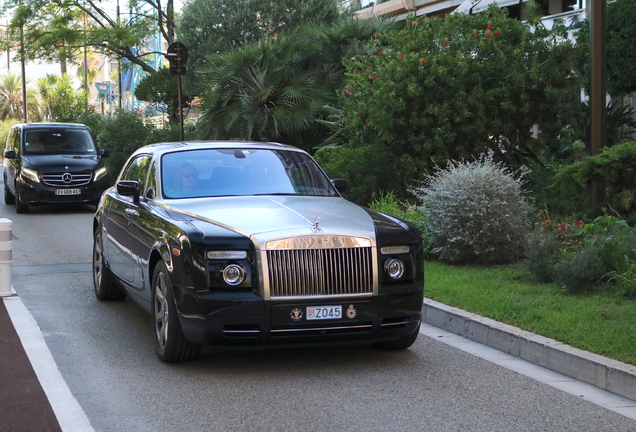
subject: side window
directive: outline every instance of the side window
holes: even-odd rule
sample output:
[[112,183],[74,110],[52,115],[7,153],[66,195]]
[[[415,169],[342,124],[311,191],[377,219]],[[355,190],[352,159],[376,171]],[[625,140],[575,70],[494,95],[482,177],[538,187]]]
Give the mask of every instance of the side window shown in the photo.
[[18,153],[20,153],[21,149],[21,135],[22,131],[19,127],[14,130],[13,143],[13,149]]
[[20,143],[21,129],[17,127],[11,129],[7,136],[6,148],[10,150],[14,150],[18,155],[20,152]]
[[131,180],[139,182],[141,186],[141,190],[145,190],[144,187],[148,173],[150,168],[151,160],[152,160],[150,155],[140,155],[131,161],[126,168],[122,174],[119,180]]
[[151,199],[155,198],[157,189],[156,186],[156,163],[153,163],[150,169],[149,174],[147,185],[145,189],[145,193],[143,194],[146,198]]
[[12,150],[12,143],[15,130],[15,128],[11,128],[13,129],[10,129],[7,135],[6,143],[5,145],[5,149],[10,150]]

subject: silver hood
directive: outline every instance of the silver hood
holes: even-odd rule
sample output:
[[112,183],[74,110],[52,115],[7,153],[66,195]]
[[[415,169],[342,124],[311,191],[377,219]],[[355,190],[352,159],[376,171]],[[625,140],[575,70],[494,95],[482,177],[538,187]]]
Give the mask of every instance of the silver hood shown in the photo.
[[292,196],[257,196],[223,197],[165,202],[170,207],[190,216],[194,225],[205,233],[204,222],[213,223],[252,238],[258,250],[269,240],[303,236],[335,235],[368,238],[375,246],[375,230],[373,221],[364,209],[340,197]]

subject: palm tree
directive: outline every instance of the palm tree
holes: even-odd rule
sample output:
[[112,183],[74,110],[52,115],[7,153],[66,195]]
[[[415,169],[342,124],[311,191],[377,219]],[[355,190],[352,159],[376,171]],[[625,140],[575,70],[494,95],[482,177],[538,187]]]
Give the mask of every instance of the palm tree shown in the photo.
[[40,108],[41,115],[43,119],[52,119],[51,105],[52,97],[53,99],[52,92],[54,86],[55,86],[57,77],[55,75],[47,74],[46,76],[37,80],[36,83],[38,91],[38,104]]
[[81,89],[75,89],[72,78],[67,74],[63,74],[59,76],[49,74],[46,77],[38,79],[37,84],[39,96],[39,105],[42,118],[55,121],[67,121],[72,122],[85,111],[86,99],[86,92]]
[[310,150],[325,140],[330,133],[329,128],[315,120],[328,117],[326,106],[335,104],[337,97],[337,90],[344,82],[342,58],[358,51],[374,34],[396,25],[381,18],[360,23],[353,19],[348,19],[342,23],[327,27],[316,25],[307,25],[290,34],[281,34],[275,39],[263,39],[258,44],[246,46],[224,54],[208,57],[209,68],[201,72],[206,81],[207,89],[202,95],[202,113],[197,126],[199,137],[206,139],[234,139],[268,141],[273,140]]
[[21,119],[23,115],[22,85],[20,76],[9,72],[8,74],[0,77],[0,121],[4,121],[6,119]]

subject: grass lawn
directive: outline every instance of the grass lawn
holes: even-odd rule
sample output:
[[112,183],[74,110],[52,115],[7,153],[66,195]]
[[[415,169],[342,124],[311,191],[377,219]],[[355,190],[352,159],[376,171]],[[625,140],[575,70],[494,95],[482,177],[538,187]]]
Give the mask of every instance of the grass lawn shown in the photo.
[[439,302],[465,310],[551,338],[575,347],[627,363],[636,365],[636,299],[626,299],[614,295],[608,290],[587,294],[571,295],[553,284],[534,284],[531,274],[527,272],[518,264],[488,267],[472,266],[453,266],[433,261],[426,261],[426,274],[425,296]]

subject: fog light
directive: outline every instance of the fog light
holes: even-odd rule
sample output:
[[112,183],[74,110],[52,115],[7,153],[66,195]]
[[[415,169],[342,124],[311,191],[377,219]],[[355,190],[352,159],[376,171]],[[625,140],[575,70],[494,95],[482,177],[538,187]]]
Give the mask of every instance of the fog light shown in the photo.
[[384,267],[385,270],[392,279],[398,279],[402,277],[404,273],[404,266],[403,262],[397,259],[390,259],[385,262]]
[[246,273],[245,269],[239,265],[235,264],[229,264],[223,271],[223,279],[228,285],[235,286],[240,284],[244,281]]

